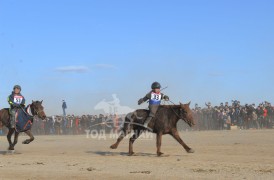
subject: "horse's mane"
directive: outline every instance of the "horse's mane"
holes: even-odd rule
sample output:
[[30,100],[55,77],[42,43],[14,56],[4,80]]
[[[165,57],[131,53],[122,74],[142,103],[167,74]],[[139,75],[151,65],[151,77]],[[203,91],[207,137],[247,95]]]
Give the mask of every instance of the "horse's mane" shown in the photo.
[[172,109],[181,108],[181,105],[160,105],[160,107],[167,108],[167,109],[172,108]]
[[[158,111],[160,108],[167,109],[174,109],[172,110],[177,109],[181,108],[181,105],[160,105]],[[135,111],[145,111],[149,112],[149,110],[147,109],[138,109]]]

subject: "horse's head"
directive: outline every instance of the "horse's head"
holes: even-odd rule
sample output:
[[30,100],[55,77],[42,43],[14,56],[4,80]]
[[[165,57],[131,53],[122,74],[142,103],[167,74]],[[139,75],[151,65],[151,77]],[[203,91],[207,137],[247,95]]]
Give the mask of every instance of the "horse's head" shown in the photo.
[[46,117],[46,115],[44,111],[44,107],[42,105],[43,100],[41,101],[32,101],[32,104],[30,105],[33,115],[36,115],[40,118],[44,120]]
[[195,125],[194,119],[192,113],[192,111],[189,106],[190,105],[190,101],[188,104],[184,104],[180,103],[180,116],[191,128],[194,124]]

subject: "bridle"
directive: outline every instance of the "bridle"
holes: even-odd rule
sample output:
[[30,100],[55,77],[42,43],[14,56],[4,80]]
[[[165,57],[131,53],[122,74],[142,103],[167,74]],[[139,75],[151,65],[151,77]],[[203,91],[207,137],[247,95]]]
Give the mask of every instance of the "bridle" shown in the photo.
[[[21,107],[21,108],[25,114],[29,115],[30,117],[34,117],[36,115],[40,117],[41,117],[41,114],[40,113],[44,111],[42,110],[38,110],[37,112],[36,108],[33,107],[33,103],[29,105],[28,105],[26,109],[27,109],[27,111],[27,113],[23,107]],[[30,108],[30,110],[29,112],[28,108]]]
[[[34,108],[32,108],[34,112],[34,115],[37,115],[38,117],[42,117],[40,113],[44,111],[42,110],[38,110],[37,112],[36,108],[32,107]],[[31,106],[31,105],[30,104],[30,106]],[[35,114],[35,113],[36,113],[37,114]]]
[[[177,113],[175,109],[171,107],[171,108],[174,113],[178,118],[183,120],[184,121],[190,126],[192,126],[192,123],[191,123],[185,118],[184,118],[182,114],[185,112],[183,109],[179,108],[180,114]],[[174,105],[176,105],[176,104],[169,100],[167,101],[170,102]],[[191,125],[189,125],[190,123]]]
[[[176,112],[175,109],[171,107],[172,110],[174,113],[179,119],[183,119],[185,121],[185,119],[182,117],[182,109],[180,108],[180,115]],[[171,102],[173,105],[177,105],[171,101],[169,99],[168,102]],[[180,116],[181,115],[181,116]]]

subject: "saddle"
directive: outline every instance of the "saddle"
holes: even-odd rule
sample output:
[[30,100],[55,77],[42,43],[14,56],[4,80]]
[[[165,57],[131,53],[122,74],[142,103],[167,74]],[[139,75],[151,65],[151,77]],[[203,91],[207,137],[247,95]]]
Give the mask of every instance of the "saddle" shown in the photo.
[[15,130],[18,132],[24,132],[30,130],[32,126],[33,121],[33,117],[28,114],[22,109],[18,109],[15,115]]

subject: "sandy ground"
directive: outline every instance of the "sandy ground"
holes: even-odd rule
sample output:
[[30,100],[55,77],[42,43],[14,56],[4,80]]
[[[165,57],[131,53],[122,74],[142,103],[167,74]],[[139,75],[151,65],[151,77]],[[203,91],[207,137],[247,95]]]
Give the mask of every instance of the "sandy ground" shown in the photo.
[[134,145],[135,156],[127,157],[128,145],[128,139],[124,139],[117,150],[112,150],[108,147],[116,141],[108,135],[102,139],[87,137],[85,135],[73,136],[36,136],[35,141],[28,145],[20,144],[27,136],[20,136],[16,150],[13,154],[7,152],[7,142],[5,137],[0,136],[0,179],[64,179],[130,179],[215,179],[274,179],[274,130],[236,130],[232,131],[220,131],[182,132],[181,136],[186,143],[196,151],[192,154],[186,153],[180,145],[172,138],[168,135],[163,136],[162,152],[166,154],[162,157],[156,157],[155,137],[148,134],[149,138],[144,136],[136,141]]

